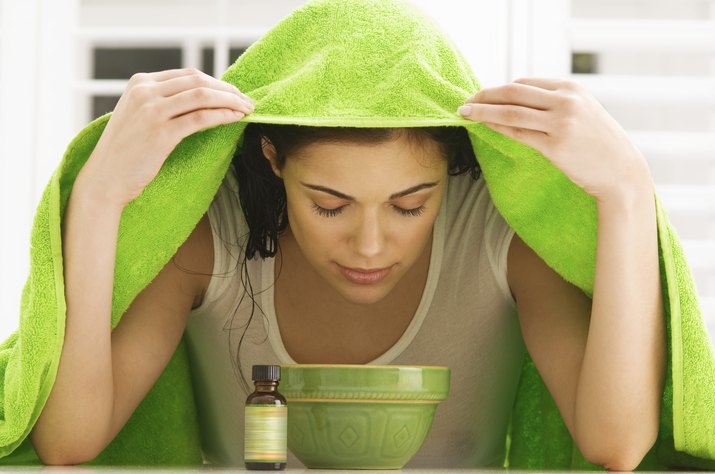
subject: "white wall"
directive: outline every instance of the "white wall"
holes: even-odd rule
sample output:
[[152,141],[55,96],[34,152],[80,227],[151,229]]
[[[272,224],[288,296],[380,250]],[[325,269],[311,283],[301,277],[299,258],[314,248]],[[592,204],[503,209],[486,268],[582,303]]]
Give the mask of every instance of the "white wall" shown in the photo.
[[68,142],[75,132],[66,116],[72,105],[70,85],[73,68],[72,37],[76,16],[74,0],[53,1],[49,0],[1,0],[0,35],[0,220],[3,229],[0,247],[0,340],[17,326],[21,290],[29,271],[29,235],[35,208],[43,188]]

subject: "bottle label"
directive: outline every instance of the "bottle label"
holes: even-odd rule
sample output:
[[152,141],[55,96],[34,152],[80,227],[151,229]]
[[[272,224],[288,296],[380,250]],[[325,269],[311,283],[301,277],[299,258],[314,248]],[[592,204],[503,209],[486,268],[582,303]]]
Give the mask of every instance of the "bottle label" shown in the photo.
[[244,458],[245,462],[287,462],[287,406],[265,405],[246,405],[245,410],[245,421]]

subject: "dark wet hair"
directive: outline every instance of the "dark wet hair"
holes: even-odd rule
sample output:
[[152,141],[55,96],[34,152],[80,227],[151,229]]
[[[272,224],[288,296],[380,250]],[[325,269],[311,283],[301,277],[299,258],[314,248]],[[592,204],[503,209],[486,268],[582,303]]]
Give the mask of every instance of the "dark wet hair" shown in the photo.
[[470,173],[475,180],[481,173],[465,128],[461,127],[373,128],[323,127],[250,123],[246,127],[243,144],[233,156],[232,163],[238,178],[240,203],[250,232],[244,253],[249,260],[257,254],[262,258],[275,256],[278,249],[278,235],[287,228],[286,195],[282,180],[275,175],[261,149],[264,137],[276,148],[278,168],[282,168],[287,158],[303,146],[320,141],[366,143],[379,144],[395,139],[404,134],[410,142],[418,146],[428,139],[435,140],[448,163],[449,175]]

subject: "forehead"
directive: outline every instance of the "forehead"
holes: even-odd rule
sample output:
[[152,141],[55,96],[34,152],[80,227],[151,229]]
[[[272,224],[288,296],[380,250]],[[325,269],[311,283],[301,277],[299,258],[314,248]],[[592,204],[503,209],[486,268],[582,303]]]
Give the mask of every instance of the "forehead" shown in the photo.
[[379,169],[390,168],[421,168],[426,171],[436,169],[441,170],[446,163],[442,148],[439,143],[428,137],[412,138],[404,134],[400,134],[394,138],[378,142],[355,141],[349,140],[332,141],[322,140],[304,145],[288,156],[288,163],[292,162],[297,166],[317,169],[329,167],[346,167]]

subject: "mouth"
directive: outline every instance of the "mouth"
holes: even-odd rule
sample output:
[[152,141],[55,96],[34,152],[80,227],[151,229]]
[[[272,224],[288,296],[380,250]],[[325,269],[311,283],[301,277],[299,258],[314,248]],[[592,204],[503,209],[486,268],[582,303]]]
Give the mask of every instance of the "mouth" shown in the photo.
[[344,277],[353,283],[364,285],[374,284],[386,278],[392,269],[392,266],[384,268],[366,269],[359,269],[344,267],[341,265],[337,264]]

